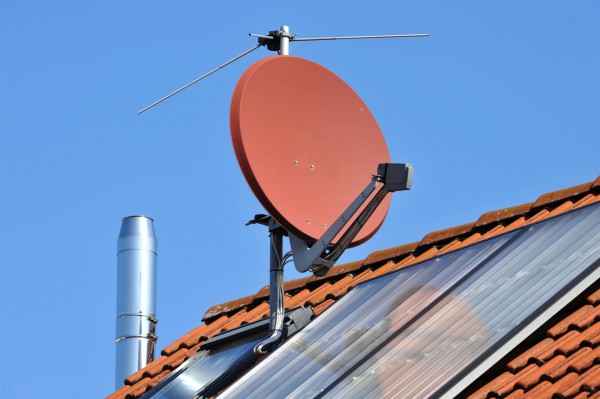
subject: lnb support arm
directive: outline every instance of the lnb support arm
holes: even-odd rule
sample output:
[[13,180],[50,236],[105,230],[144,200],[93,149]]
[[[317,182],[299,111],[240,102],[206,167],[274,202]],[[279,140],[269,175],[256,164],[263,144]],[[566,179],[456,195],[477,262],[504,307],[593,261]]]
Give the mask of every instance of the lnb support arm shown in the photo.
[[[412,165],[401,163],[384,163],[378,165],[377,172],[366,187],[348,207],[313,245],[309,246],[303,239],[289,233],[290,242],[296,269],[301,272],[311,271],[318,277],[324,276],[336,262],[383,200],[388,193],[411,189],[413,174]],[[336,243],[332,245],[331,243],[347,224],[377,187],[377,183],[382,183],[381,187]]]

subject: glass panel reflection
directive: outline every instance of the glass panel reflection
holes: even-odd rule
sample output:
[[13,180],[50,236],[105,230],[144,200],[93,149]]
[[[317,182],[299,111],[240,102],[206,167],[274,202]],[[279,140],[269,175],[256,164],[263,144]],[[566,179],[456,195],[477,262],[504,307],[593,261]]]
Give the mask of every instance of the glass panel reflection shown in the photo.
[[171,377],[171,378],[160,386],[154,391],[149,392],[144,398],[151,399],[191,399],[197,395],[201,395],[204,390],[216,380],[224,375],[238,363],[245,360],[249,357],[254,357],[253,352],[253,347],[265,337],[263,332],[260,336],[254,335],[248,337],[242,338],[231,344],[218,348],[200,351],[180,367]]
[[358,286],[223,393],[222,398],[262,397],[267,398],[293,397],[302,398],[325,397],[329,398],[372,397],[424,398],[433,396],[461,372],[528,322],[528,318],[546,308],[575,280],[588,273],[600,256],[600,205],[593,205],[500,237],[480,243],[371,281]]

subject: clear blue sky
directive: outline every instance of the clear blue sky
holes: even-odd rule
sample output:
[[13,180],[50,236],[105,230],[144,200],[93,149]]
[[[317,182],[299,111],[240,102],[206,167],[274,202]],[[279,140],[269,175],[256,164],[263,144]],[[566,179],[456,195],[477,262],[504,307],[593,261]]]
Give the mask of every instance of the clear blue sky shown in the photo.
[[[535,200],[539,194],[593,180],[600,172],[600,1],[408,2],[404,1],[242,2],[225,6],[220,2],[105,1],[101,2],[3,0],[0,6],[0,341],[3,347],[0,365],[0,398],[27,398],[39,393],[48,398],[102,397],[113,391],[116,258],[116,240],[122,216],[141,214],[153,216],[159,240],[158,324],[159,350],[197,325],[208,306],[254,293],[268,282],[268,241],[264,227],[244,227],[244,223],[262,210],[239,171],[229,136],[229,104],[234,85],[245,68],[270,52],[262,48],[140,117],[136,111],[255,44],[248,32],[263,33],[287,23],[300,36],[408,33],[431,33],[428,39],[293,43],[290,53],[316,61],[339,75],[363,98],[380,124],[394,161],[412,163],[416,169],[413,190],[395,195],[385,225],[371,241],[346,253],[341,262],[364,258],[372,251],[418,240],[427,232],[476,220],[484,212]],[[290,266],[288,278],[300,277]]]

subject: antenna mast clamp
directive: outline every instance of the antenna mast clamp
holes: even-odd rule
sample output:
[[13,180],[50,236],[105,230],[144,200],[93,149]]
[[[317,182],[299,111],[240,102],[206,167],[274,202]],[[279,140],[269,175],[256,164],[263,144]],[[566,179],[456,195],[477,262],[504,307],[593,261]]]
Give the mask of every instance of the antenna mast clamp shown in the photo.
[[[397,163],[378,164],[377,172],[366,187],[348,207],[313,245],[309,246],[304,240],[288,232],[295,266],[300,273],[310,270],[318,277],[324,276],[339,258],[388,193],[411,189],[413,174],[413,168],[411,164]],[[365,207],[335,244],[331,244],[334,239],[347,224],[377,187],[377,183],[383,183],[380,189]]]
[[268,50],[273,51],[279,52],[281,49],[281,39],[286,38],[292,41],[296,34],[290,34],[288,30],[283,29],[283,27],[279,30],[268,31],[268,35],[263,35],[249,34],[258,38],[258,44],[261,45],[266,46]]

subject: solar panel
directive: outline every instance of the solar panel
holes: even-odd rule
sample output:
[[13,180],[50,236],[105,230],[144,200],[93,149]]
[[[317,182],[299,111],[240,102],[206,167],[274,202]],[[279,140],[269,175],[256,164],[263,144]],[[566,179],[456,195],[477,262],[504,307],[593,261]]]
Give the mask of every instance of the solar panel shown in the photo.
[[256,397],[321,397],[328,398],[371,397],[426,398],[458,395],[480,373],[506,353],[535,328],[539,327],[561,307],[561,302],[572,299],[599,277],[598,265],[600,257],[600,205],[592,205],[459,250],[359,285],[223,393],[221,398]]
[[203,395],[212,384],[235,368],[255,359],[253,347],[264,338],[264,331],[260,334],[255,334],[217,349],[207,350],[202,350],[189,359],[172,374],[170,378],[145,395],[144,398],[161,399],[189,399]]

